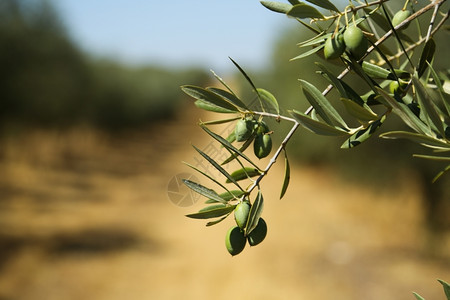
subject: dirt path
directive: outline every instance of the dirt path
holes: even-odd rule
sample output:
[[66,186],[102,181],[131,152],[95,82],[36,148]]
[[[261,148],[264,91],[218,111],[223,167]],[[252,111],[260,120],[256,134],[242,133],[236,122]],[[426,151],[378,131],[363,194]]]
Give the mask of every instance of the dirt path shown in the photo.
[[[37,131],[2,139],[0,154],[0,299],[109,299],[356,299],[380,299],[389,300],[414,299],[411,292],[416,291],[428,299],[445,299],[436,278],[450,281],[450,258],[433,258],[425,253],[426,236],[423,231],[417,187],[405,184],[399,192],[367,190],[352,184],[343,184],[330,170],[293,167],[292,182],[285,199],[278,201],[278,195],[281,184],[282,164],[278,164],[263,184],[263,192],[266,200],[264,216],[269,226],[268,236],[260,246],[246,249],[241,255],[231,258],[224,248],[224,233],[233,223],[232,219],[207,229],[202,221],[188,219],[183,215],[201,209],[201,202],[189,207],[176,206],[168,198],[168,183],[178,173],[191,172],[181,161],[195,162],[198,155],[189,147],[190,142],[204,148],[210,143],[194,124],[199,117],[197,110],[185,109],[183,117],[139,133],[122,133],[113,138],[87,129],[77,129],[69,132]],[[442,245],[448,249],[449,241]]]

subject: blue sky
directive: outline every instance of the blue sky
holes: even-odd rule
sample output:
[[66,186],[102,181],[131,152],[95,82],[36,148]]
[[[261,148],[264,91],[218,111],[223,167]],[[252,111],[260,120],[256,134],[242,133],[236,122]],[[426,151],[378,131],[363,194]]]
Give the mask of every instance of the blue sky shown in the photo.
[[104,55],[133,63],[156,63],[171,66],[199,65],[222,72],[234,69],[227,57],[230,56],[244,66],[255,68],[267,61],[271,50],[271,44],[284,27],[295,22],[280,14],[273,13],[262,6],[258,0],[99,0],[92,1],[83,0],[53,0],[67,28],[74,39],[85,51],[97,55]]

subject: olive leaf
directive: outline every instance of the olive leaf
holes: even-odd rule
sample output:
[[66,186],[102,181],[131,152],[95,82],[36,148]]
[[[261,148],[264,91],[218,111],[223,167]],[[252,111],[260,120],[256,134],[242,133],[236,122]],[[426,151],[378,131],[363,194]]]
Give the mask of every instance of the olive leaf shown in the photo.
[[[231,177],[233,180],[238,181],[253,177],[261,175],[261,173],[258,169],[250,167],[245,167],[232,172]],[[227,183],[231,182],[231,180],[229,179],[227,179]]]
[[448,115],[450,116],[450,97],[447,96],[449,95],[445,93],[442,83],[439,77],[434,69],[431,65],[432,64],[428,64],[428,68],[430,69],[431,75],[437,87],[437,89],[439,96],[440,99],[443,104],[444,105]]
[[261,88],[257,88],[257,91],[259,95],[261,100],[266,103],[270,105],[271,107],[275,109],[277,114],[280,114],[278,102],[273,94],[266,90]]
[[186,215],[186,217],[197,219],[206,219],[220,217],[229,213],[234,210],[236,206],[235,205],[218,207],[219,206],[212,205],[214,206],[207,207],[200,211],[199,212]]
[[290,61],[292,61],[304,58],[313,54],[319,51],[324,48],[324,45],[320,45],[318,46],[313,48],[295,57],[290,59]]
[[229,102],[242,109],[247,110],[248,110],[247,106],[235,95],[225,90],[212,87],[209,87],[205,89],[208,90],[222,97],[228,101]]
[[249,215],[246,226],[245,227],[245,235],[249,235],[257,225],[260,217],[262,213],[264,205],[264,200],[260,189],[258,186],[258,193],[256,198],[250,209]]
[[322,72],[320,73],[328,80],[329,80],[332,85],[337,89],[341,96],[341,97],[346,98],[348,97],[346,91],[343,86],[340,80],[330,71],[322,64],[316,62],[316,65],[320,68]]
[[235,184],[238,188],[242,190],[242,189],[240,186],[233,177],[214,160],[201,150],[196,147],[197,146],[192,145],[197,152],[204,158],[215,168],[222,174],[227,178],[227,182],[231,182]]
[[339,10],[334,4],[327,0],[305,0],[308,2],[316,5],[322,8],[330,10],[337,12],[339,12]]
[[207,128],[206,126],[200,125],[201,128],[207,133],[231,152],[236,154],[242,157],[256,168],[258,168],[258,166],[252,162],[253,161],[249,158],[243,153],[235,147],[228,141],[219,135],[216,134]]
[[343,128],[348,129],[348,126],[339,114],[330,103],[315,86],[308,82],[300,79],[300,82],[302,86],[304,95],[305,95],[308,101],[314,108],[320,116],[328,125],[332,126],[336,124]]
[[189,188],[198,193],[208,198],[216,200],[218,202],[222,202],[223,200],[215,191],[204,186],[200,184],[186,179],[182,179],[183,183]]
[[227,123],[235,121],[241,118],[240,116],[236,117],[227,119],[223,119],[208,121],[204,122],[202,121],[198,122],[203,125],[218,125]]
[[284,150],[285,158],[285,172],[283,184],[280,195],[280,198],[281,200],[284,196],[286,192],[289,185],[290,179],[290,167],[288,157],[286,151],[287,150]]
[[287,14],[291,9],[294,6],[286,3],[285,3],[270,1],[260,1],[261,4],[268,9],[275,12]]
[[311,6],[307,5],[303,3],[301,3],[293,6],[287,13],[288,16],[301,19],[306,18],[319,18],[319,19],[324,17],[317,9]]
[[217,219],[218,220],[211,221],[206,224],[207,227],[215,225],[221,222],[227,218],[232,212],[231,210],[230,212],[221,218]]
[[[229,191],[219,194],[219,197],[224,201],[221,203],[227,203],[232,200],[240,197],[246,194],[246,192],[241,190],[233,190]],[[207,199],[209,200],[205,201],[205,204],[209,204],[216,203],[218,202],[214,199]]]
[[381,118],[371,123],[366,127],[362,129],[359,130],[351,136],[341,145],[341,149],[347,149],[355,147],[359,145],[363,142],[365,141],[372,136],[375,131],[382,125],[386,118],[386,115],[383,115]]
[[343,136],[348,135],[348,132],[338,127],[332,126],[320,121],[315,120],[312,118],[302,113],[295,110],[290,111],[290,113],[302,126],[316,134],[330,136]]
[[182,91],[193,98],[198,100],[195,103],[197,107],[207,110],[218,112],[231,113],[238,112],[239,110],[237,106],[220,96],[212,92],[207,90],[200,87],[189,85],[185,85],[181,87]]
[[404,131],[392,131],[385,133],[381,134],[380,137],[388,139],[405,139],[427,146],[431,148],[444,149],[450,150],[450,144],[445,142],[445,141],[422,134],[415,133]]
[[[242,153],[250,146],[254,139],[256,134],[255,133],[247,140],[246,140],[238,150]],[[224,165],[232,161],[239,156],[237,153],[232,153],[230,157],[229,157],[223,162],[220,164]],[[227,139],[230,143],[234,141],[235,139],[235,135],[233,131],[232,134],[232,135],[234,138],[231,142],[231,140],[227,138]]]
[[431,63],[432,59],[433,59],[436,47],[436,45],[433,39],[429,39],[426,43],[421,54],[417,71],[419,78],[423,75],[428,66],[427,62]]
[[416,76],[413,76],[412,80],[415,87],[417,91],[416,95],[417,95],[418,102],[424,114],[426,122],[431,126],[434,125],[442,136],[445,136],[445,131],[443,122],[440,117],[437,111],[437,108],[434,103],[431,96],[427,90]]
[[410,76],[411,75],[407,72],[402,70],[395,69],[393,73],[389,70],[368,62],[364,61],[363,60],[362,67],[363,71],[368,75],[374,79],[396,80],[397,80],[398,77],[402,78],[406,78]]
[[416,298],[418,300],[425,300],[425,298],[424,298],[415,292],[413,292],[413,294]]
[[361,105],[349,99],[344,98],[340,98],[346,109],[351,115],[355,117],[359,120],[363,122],[373,121],[374,120],[378,118],[377,114],[372,111],[370,107],[366,104],[365,103]]
[[450,285],[446,282],[442,280],[438,279],[438,280],[443,286],[444,290],[447,300],[450,300]]

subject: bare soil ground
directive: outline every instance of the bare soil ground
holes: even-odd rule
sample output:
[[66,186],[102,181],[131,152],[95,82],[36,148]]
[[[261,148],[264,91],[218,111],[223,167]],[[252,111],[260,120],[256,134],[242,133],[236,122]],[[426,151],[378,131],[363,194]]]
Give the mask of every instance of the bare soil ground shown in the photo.
[[190,141],[201,148],[209,145],[206,135],[195,125],[199,112],[186,109],[183,117],[139,132],[119,133],[113,137],[85,128],[79,128],[67,131],[39,130],[5,136],[0,140],[0,299],[97,299],[301,299],[390,300],[413,299],[412,290],[429,299],[445,299],[438,278],[450,281],[449,236],[442,240],[439,249],[430,249],[421,211],[420,187],[413,182],[400,182],[399,190],[369,189],[350,183],[343,183],[331,169],[292,166],[291,185],[284,200],[278,200],[284,164],[279,162],[262,186],[265,199],[264,217],[269,227],[268,237],[260,246],[246,249],[237,257],[230,257],[224,246],[225,231],[235,222],[231,218],[213,227],[205,227],[203,221],[189,219],[183,216],[202,208],[201,201],[189,207],[179,207],[168,199],[168,185],[173,176],[183,172],[192,172],[180,161],[194,162],[198,156],[189,146]]

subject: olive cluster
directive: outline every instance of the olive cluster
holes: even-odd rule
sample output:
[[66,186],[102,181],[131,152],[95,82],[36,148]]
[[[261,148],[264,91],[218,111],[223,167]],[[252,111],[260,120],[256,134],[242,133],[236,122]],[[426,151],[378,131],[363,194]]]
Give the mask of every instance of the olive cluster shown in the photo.
[[[326,59],[334,59],[338,58],[346,51],[358,60],[363,57],[366,52],[368,48],[368,42],[363,33],[362,30],[355,25],[349,25],[342,33],[341,31],[331,35],[325,42],[324,49],[324,55]],[[397,12],[394,16],[392,22],[393,28],[400,24],[405,20],[411,15],[411,11],[406,9]],[[406,29],[409,24],[408,24],[401,29]]]
[[244,200],[236,206],[234,211],[234,215],[237,226],[234,226],[229,229],[226,235],[225,242],[226,247],[229,253],[234,256],[242,252],[246,245],[247,240],[250,246],[255,246],[262,242],[265,238],[267,234],[267,227],[266,223],[263,218],[259,218],[257,225],[251,232],[247,233],[247,225],[249,220],[251,205],[248,200]]
[[272,141],[269,128],[264,121],[258,121],[251,117],[249,118],[244,118],[237,121],[234,132],[235,136],[235,140],[239,142],[244,142],[254,138],[253,145],[254,150],[254,154],[260,159],[266,157],[270,154],[272,147]]

